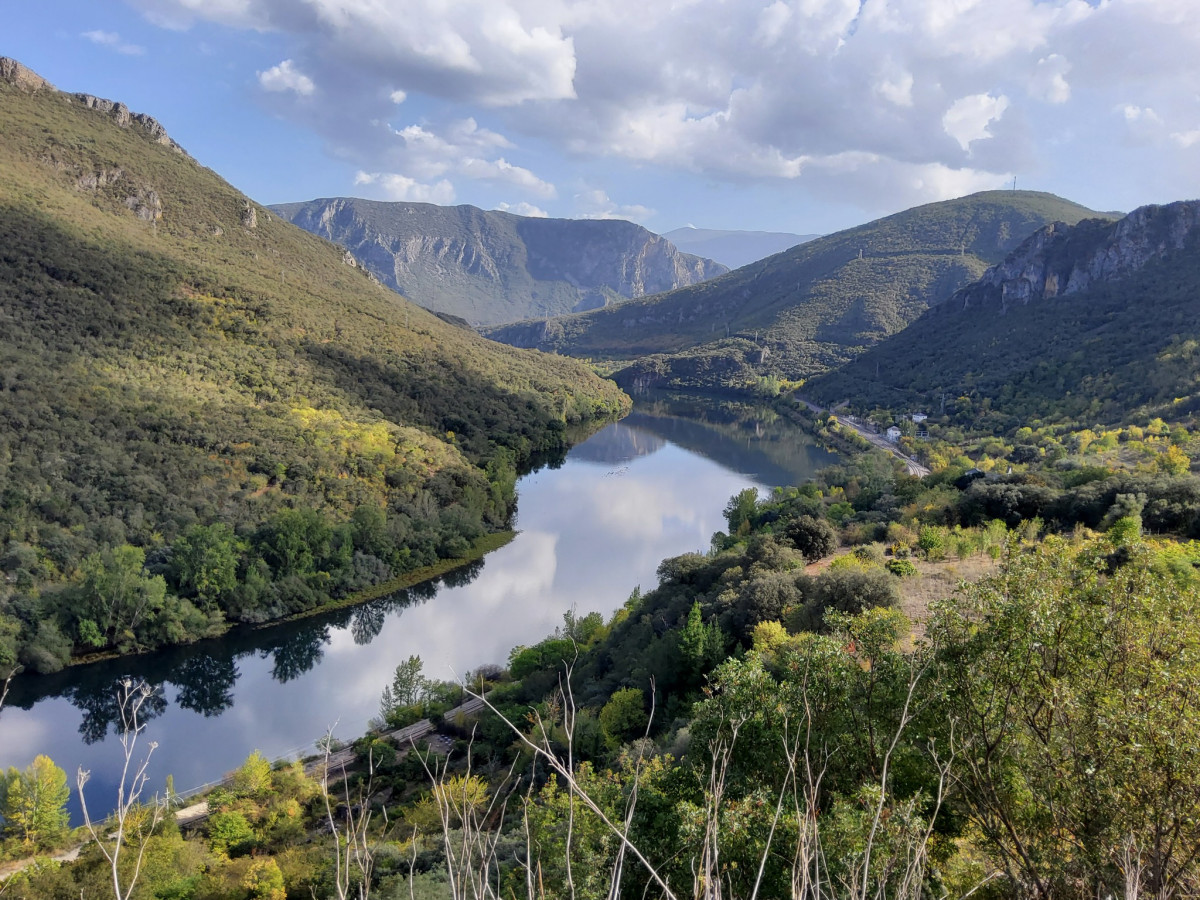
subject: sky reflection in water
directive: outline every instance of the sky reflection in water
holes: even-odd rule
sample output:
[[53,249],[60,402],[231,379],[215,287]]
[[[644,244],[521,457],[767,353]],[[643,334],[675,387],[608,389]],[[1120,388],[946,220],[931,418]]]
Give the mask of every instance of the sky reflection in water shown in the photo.
[[[722,510],[730,496],[749,485],[761,487],[802,480],[831,458],[813,446],[791,447],[785,468],[755,445],[762,435],[743,437],[727,428],[721,433],[681,419],[635,414],[574,448],[560,469],[543,469],[520,480],[516,539],[472,568],[434,584],[350,610],[261,630],[241,629],[224,638],[153,656],[115,661],[17,683],[0,720],[0,764],[26,766],[37,753],[47,753],[72,776],[79,765],[92,770],[89,797],[113,797],[120,750],[111,728],[113,679],[125,673],[165,683],[157,716],[149,723],[144,739],[159,741],[150,772],[155,787],[171,772],[180,791],[218,779],[256,748],[273,758],[305,749],[330,726],[344,740],[360,735],[377,712],[380,693],[398,661],[419,653],[429,677],[454,680],[483,663],[504,663],[514,645],[537,641],[560,625],[565,610],[613,612],[635,587],[653,588],[658,564],[665,557],[707,549],[712,533],[723,526]],[[685,449],[662,435],[684,440],[693,449]]]

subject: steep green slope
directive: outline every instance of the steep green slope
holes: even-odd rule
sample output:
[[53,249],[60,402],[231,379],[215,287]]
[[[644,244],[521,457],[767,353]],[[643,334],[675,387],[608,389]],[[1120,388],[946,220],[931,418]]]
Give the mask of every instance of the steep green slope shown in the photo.
[[75,647],[134,649],[207,634],[230,619],[261,620],[298,611],[443,558],[462,555],[480,535],[506,526],[512,510],[514,470],[536,453],[563,447],[566,423],[622,412],[629,400],[575,362],[500,347],[408,303],[344,263],[341,250],[271,215],[174,147],[156,123],[104,100],[60,93],[8,60],[0,72],[0,461],[0,658],[19,652],[28,666],[53,669]]
[[985,193],[924,206],[806,243],[703,284],[589,313],[490,329],[486,333],[498,341],[579,356],[638,361],[617,378],[623,383],[649,386],[738,387],[751,383],[758,374],[799,378],[836,366],[906,326],[920,314],[975,279],[1038,228],[1054,220],[1072,223],[1096,213],[1047,193],[1006,191]]
[[679,251],[672,243],[631,222],[615,220],[574,220],[525,217],[468,206],[444,207],[426,203],[382,202],[348,198],[333,198],[270,207],[293,223],[345,247],[383,282],[426,308],[455,315],[474,323],[492,324],[598,308],[607,304],[696,283],[729,271],[725,266]]
[[1077,421],[1090,425],[1119,422],[1132,413],[1176,419],[1200,409],[1200,201],[1140,208],[1118,222],[1088,220],[1071,227],[1048,227],[1035,235],[980,280],[850,364],[807,385],[805,393],[830,402],[850,398],[858,405],[929,406],[946,394],[950,408],[995,418],[995,428],[1018,427],[1030,418]]

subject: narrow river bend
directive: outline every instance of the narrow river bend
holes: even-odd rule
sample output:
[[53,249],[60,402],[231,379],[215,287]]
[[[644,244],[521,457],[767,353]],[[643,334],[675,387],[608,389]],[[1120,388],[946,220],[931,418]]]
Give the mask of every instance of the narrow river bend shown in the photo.
[[121,758],[113,727],[113,680],[124,673],[164,685],[144,740],[158,742],[150,768],[151,785],[158,789],[171,773],[177,790],[185,791],[220,778],[257,748],[271,758],[312,751],[312,743],[330,727],[344,740],[362,735],[397,662],[419,653],[429,677],[455,680],[483,663],[505,663],[513,646],[537,641],[561,625],[564,611],[612,613],[636,587],[652,589],[660,560],[685,552],[706,550],[712,533],[723,527],[722,509],[733,494],[751,485],[763,489],[803,481],[836,459],[766,410],[689,400],[643,402],[625,421],[609,425],[572,449],[561,467],[541,469],[519,480],[518,537],[480,562],[435,582],[351,609],[261,629],[240,628],[221,638],[167,652],[73,668],[52,676],[17,679],[0,718],[0,765],[26,767],[39,752],[48,755],[72,777],[79,766],[92,771],[88,792],[97,807],[113,796]]

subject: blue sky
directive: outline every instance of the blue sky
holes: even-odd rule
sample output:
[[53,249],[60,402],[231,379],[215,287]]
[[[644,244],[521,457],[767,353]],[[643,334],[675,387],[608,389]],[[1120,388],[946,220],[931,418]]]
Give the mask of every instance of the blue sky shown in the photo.
[[0,55],[15,57],[63,89],[108,97],[155,116],[193,156],[263,203],[346,195],[472,205],[554,216],[631,218],[659,232],[690,223],[702,227],[827,233],[920,203],[1008,185],[1050,191],[1101,210],[1200,196],[1200,15],[1193,0],[589,0],[16,0],[0,1]]

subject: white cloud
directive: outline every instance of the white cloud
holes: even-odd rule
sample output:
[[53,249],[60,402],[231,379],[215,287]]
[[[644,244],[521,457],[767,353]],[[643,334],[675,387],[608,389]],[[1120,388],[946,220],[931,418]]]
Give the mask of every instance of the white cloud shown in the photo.
[[517,215],[535,218],[545,218],[550,215],[547,211],[527,202],[522,201],[515,204],[503,203],[498,204],[496,208],[500,211],[507,212]]
[[1142,107],[1132,104],[1125,104],[1120,108],[1125,120],[1130,123],[1140,122],[1142,121],[1156,124],[1160,124],[1162,120],[1152,107]]
[[[414,0],[401,4],[368,0],[130,0],[156,20],[181,27],[199,19],[268,33],[332,102],[279,107],[326,137],[332,152],[366,171],[399,173],[419,184],[472,178],[518,186],[533,198],[550,197],[547,160],[606,160],[611,167],[658,167],[731,183],[788,180],[801,191],[822,190],[817,182],[870,184],[872,192],[848,191],[874,210],[895,209],[915,188],[894,173],[936,173],[935,183],[997,179],[1005,173],[1069,172],[1076,184],[1089,171],[1095,183],[1149,184],[1173,175],[1178,196],[1200,191],[1200,172],[1185,158],[1200,79],[1200,20],[1193,0],[770,0],[736,3],[533,0]],[[1122,157],[1132,139],[1167,156],[1168,164],[1131,165]],[[1111,111],[1127,107],[1159,116],[1157,134],[1146,116],[1124,122]],[[487,122],[477,135],[451,133],[455,122]],[[398,104],[420,111],[395,123]],[[962,169],[965,153],[975,168]]]
[[782,0],[776,0],[761,11],[759,15],[756,39],[763,45],[770,46],[779,41],[783,34],[786,26],[792,17],[792,9]]
[[345,70],[405,84],[407,89],[495,106],[573,97],[576,62],[573,39],[563,33],[555,5],[542,0],[409,0],[404,3],[384,3],[377,0],[307,0],[303,3],[268,0],[132,0],[153,21],[169,27],[186,27],[198,20],[289,34],[320,52],[312,56],[333,72]]
[[532,194],[549,199],[557,195],[554,185],[540,179],[529,170],[509,163],[503,158],[492,161],[475,158],[465,158],[457,165],[456,170],[467,178],[511,184],[524,189]]
[[369,173],[361,171],[356,174],[354,182],[356,186],[368,185],[377,187],[385,199],[395,201],[427,202],[442,205],[452,204],[455,199],[455,191],[453,185],[445,179],[433,184],[423,184],[409,177],[396,173]]
[[655,210],[639,204],[620,205],[611,200],[605,191],[598,189],[586,189],[574,195],[575,207],[575,217],[585,219],[617,219],[633,221],[643,224],[655,215]]
[[1186,149],[1200,143],[1200,129],[1195,129],[1184,132],[1175,132],[1170,135],[1171,140],[1179,147]]
[[311,95],[315,89],[315,85],[312,79],[298,70],[291,59],[285,59],[274,67],[257,73],[259,84],[263,89],[271,92],[280,93],[290,91],[302,96]]
[[144,47],[123,41],[118,33],[101,30],[84,31],[81,36],[98,45],[108,47],[117,52],[126,55],[142,55],[146,52]]
[[1069,62],[1058,54],[1054,53],[1039,59],[1030,85],[1030,91],[1033,96],[1053,104],[1063,104],[1069,101],[1071,96],[1071,89],[1066,77],[1071,67]]
[[993,136],[990,127],[991,123],[1000,119],[1009,105],[1009,99],[1003,95],[994,97],[989,94],[976,94],[960,98],[953,103],[943,116],[942,123],[944,131],[958,142],[962,149],[969,152],[971,143]]
[[912,107],[914,102],[912,93],[914,82],[913,75],[909,72],[899,72],[894,76],[883,80],[875,87],[878,94],[894,105],[902,107]]

